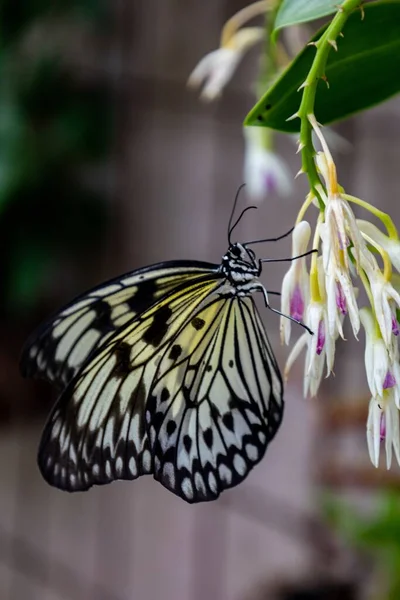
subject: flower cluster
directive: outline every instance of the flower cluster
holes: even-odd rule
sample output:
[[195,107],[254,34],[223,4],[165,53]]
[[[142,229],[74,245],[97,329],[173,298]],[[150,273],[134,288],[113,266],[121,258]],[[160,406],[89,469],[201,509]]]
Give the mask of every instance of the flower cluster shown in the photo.
[[[333,370],[336,342],[339,337],[344,339],[343,324],[347,316],[356,339],[362,324],[365,331],[365,368],[371,395],[367,425],[367,443],[372,464],[378,466],[381,441],[385,442],[387,466],[390,467],[393,449],[400,464],[399,412],[400,406],[400,370],[398,340],[400,329],[398,318],[400,307],[400,296],[393,282],[392,267],[400,272],[400,243],[397,232],[389,216],[362,200],[346,194],[338,184],[335,165],[326,142],[314,117],[310,116],[310,122],[322,145],[322,151],[315,156],[317,169],[323,181],[317,190],[324,207],[319,214],[313,237],[313,252],[309,272],[304,258],[293,262],[283,281],[282,292],[282,312],[304,322],[315,334],[303,333],[290,352],[285,371],[286,376],[302,349],[306,348],[304,380],[304,395],[317,395],[325,368],[327,377]],[[300,211],[293,234],[293,257],[306,252],[311,235],[311,225],[303,219],[306,212],[317,200],[311,193]],[[387,231],[387,235],[369,221],[356,219],[352,207],[355,203],[382,221]],[[360,309],[358,305],[358,290],[355,284],[364,286],[370,305]],[[281,319],[281,339],[287,345],[290,340],[290,322]]]

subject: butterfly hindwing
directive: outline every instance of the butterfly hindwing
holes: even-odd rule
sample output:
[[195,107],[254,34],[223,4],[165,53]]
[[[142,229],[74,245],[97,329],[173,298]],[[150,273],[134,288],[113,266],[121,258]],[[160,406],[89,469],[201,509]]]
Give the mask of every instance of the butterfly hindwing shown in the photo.
[[74,300],[31,336],[23,349],[21,361],[21,368],[23,376],[40,377],[63,388],[74,376],[93,352],[120,329],[144,311],[167,295],[178,286],[187,283],[210,272],[214,266],[207,263],[191,263],[177,261],[173,263],[162,263],[123,275],[96,288]]
[[223,490],[238,484],[264,455],[267,446],[279,427],[283,412],[283,388],[278,368],[252,297],[229,299],[215,297],[185,325],[173,342],[174,352],[165,352],[159,363],[146,408],[146,419],[154,463],[154,477],[166,487],[189,502],[196,502],[216,499]]

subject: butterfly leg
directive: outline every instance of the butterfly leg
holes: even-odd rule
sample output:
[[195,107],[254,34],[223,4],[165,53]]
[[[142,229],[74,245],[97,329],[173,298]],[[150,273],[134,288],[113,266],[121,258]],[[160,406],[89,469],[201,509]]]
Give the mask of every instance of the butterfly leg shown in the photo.
[[270,305],[268,297],[268,293],[274,293],[272,292],[267,292],[267,291],[261,283],[260,285],[256,287],[263,293],[264,298],[266,307],[273,312],[283,317],[287,318],[293,322],[301,326],[305,329],[312,335],[315,333],[307,326],[305,324],[289,315],[283,313],[277,309],[274,308]]

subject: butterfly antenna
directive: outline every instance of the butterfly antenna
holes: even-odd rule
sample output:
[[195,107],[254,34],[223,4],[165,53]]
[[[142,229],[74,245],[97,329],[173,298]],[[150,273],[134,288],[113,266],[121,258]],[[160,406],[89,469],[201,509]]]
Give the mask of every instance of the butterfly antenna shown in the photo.
[[256,206],[249,206],[245,208],[244,208],[236,221],[230,229],[228,235],[228,240],[230,246],[231,244],[231,234],[242,218],[245,213],[249,210],[259,208]]
[[290,262],[297,259],[310,255],[318,251],[317,249],[312,249],[302,254],[290,258],[276,259],[261,259],[261,263],[268,262]]
[[271,238],[255,240],[244,243],[243,246],[248,246],[248,245],[261,243],[268,242],[275,242],[280,240],[283,239],[288,236],[293,232],[294,228],[293,226],[289,231],[280,236],[275,238]]
[[242,183],[239,187],[236,193],[233,206],[230,217],[228,225],[228,242],[231,246],[231,242],[230,237],[233,229],[237,223],[232,227],[231,226],[233,217],[235,212],[238,199],[241,191],[245,186],[246,184]]

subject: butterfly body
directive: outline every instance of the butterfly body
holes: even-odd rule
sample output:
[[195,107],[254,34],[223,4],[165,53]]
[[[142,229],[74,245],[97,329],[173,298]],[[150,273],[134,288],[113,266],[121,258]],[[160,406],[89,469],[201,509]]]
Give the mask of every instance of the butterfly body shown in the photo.
[[283,413],[283,387],[280,373],[252,294],[261,291],[268,302],[267,292],[260,281],[261,263],[250,248],[232,243],[219,265],[190,261],[162,263],[126,274],[79,297],[58,313],[28,340],[21,359],[22,373],[27,376],[43,377],[63,390],[45,426],[38,457],[40,471],[50,484],[68,491],[83,490],[119,479],[134,479],[143,474],[151,474],[166,487],[189,502],[213,500],[224,490],[238,484],[261,459],[280,425]]

